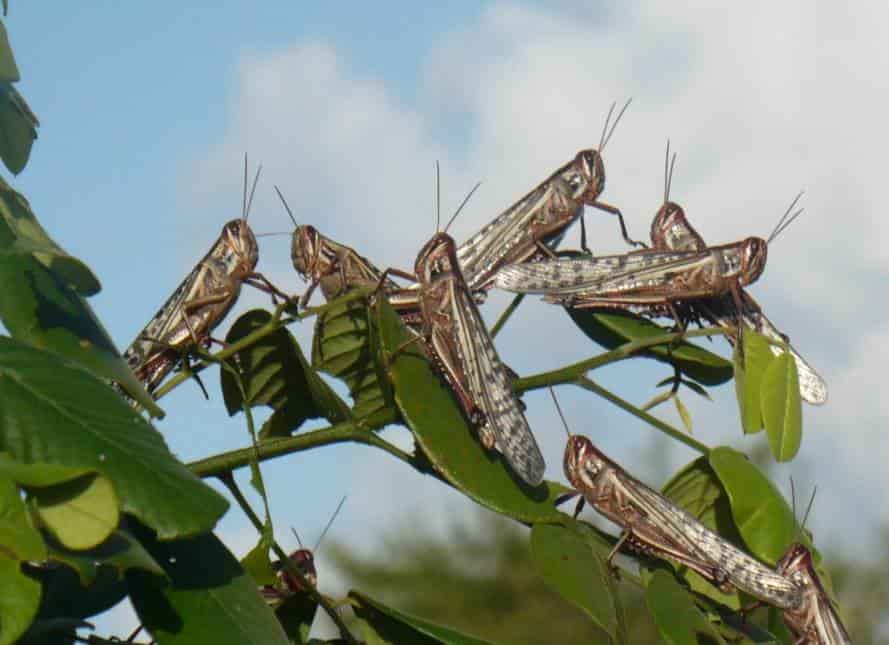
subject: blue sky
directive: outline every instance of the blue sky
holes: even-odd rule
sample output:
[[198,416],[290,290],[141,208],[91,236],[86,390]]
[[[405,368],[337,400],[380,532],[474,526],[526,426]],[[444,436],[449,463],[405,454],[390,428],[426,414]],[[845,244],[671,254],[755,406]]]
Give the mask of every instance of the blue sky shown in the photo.
[[[582,7],[580,3],[404,3],[364,4],[246,3],[48,4],[13,2],[6,23],[23,79],[19,87],[43,123],[29,165],[14,181],[57,242],[92,265],[105,287],[91,302],[122,349],[239,210],[243,153],[265,166],[250,222],[257,233],[289,227],[271,188],[279,183],[299,218],[384,265],[408,266],[433,229],[433,161],[442,160],[444,210],[452,209],[477,179],[485,182],[452,231],[462,239],[522,195],[579,149],[595,145],[609,104],[635,97],[605,154],[608,183],[603,198],[622,207],[637,238],[644,235],[661,198],[663,149],[668,136],[679,156],[672,194],[707,241],[718,243],[768,233],[796,191],[805,187],[806,214],[771,248],[767,270],[751,292],[829,383],[830,399],[825,408],[805,410],[806,431],[799,461],[778,471],[784,488],[791,472],[803,486],[820,485],[811,524],[820,542],[840,546],[872,539],[885,514],[886,403],[881,380],[889,350],[883,291],[889,265],[883,197],[887,79],[879,63],[887,53],[875,16],[827,3],[746,3],[742,6],[681,8],[653,2]],[[310,537],[320,530],[342,494],[351,495],[332,534],[365,552],[375,547],[374,536],[403,513],[418,512],[432,528],[469,509],[469,503],[365,448],[337,446],[266,464],[279,539],[288,546],[288,524]],[[520,374],[547,369],[597,352],[559,311],[531,302],[497,340],[503,356]],[[159,425],[174,451],[186,460],[245,444],[243,422],[226,416],[213,378],[209,404],[193,386],[182,387],[162,402],[170,416]],[[570,421],[630,469],[651,451],[652,430],[588,395],[567,391],[562,394]],[[712,445],[725,441],[748,449],[763,437],[741,439],[730,385],[723,386],[710,404],[688,395],[698,438]],[[637,404],[648,399],[665,369],[636,362],[594,376]],[[529,416],[549,464],[548,477],[560,479],[561,437],[546,395],[528,396]],[[287,290],[303,289],[290,266],[288,238],[264,238],[260,268]],[[599,254],[624,250],[611,220],[591,213],[592,247]],[[240,556],[254,540],[251,530],[234,509],[219,527],[223,537]],[[344,584],[325,570],[321,553],[320,582],[335,594]],[[665,452],[672,468],[695,457],[683,448]],[[870,495],[877,503],[859,510],[846,501]],[[495,296],[484,313],[491,319],[506,300]],[[239,310],[264,302],[246,290]],[[308,349],[310,324],[293,330]],[[104,624],[128,626],[119,611]],[[659,414],[678,425],[674,410]]]

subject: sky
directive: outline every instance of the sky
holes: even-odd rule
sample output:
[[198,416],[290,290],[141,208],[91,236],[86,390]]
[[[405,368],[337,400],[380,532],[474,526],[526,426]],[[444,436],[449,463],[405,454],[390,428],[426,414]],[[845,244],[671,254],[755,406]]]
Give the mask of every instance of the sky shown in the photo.
[[[250,221],[256,233],[291,230],[271,186],[280,185],[299,221],[357,249],[380,266],[408,267],[434,229],[434,161],[441,163],[443,211],[451,212],[477,180],[484,183],[451,229],[458,242],[478,229],[582,149],[596,146],[610,103],[634,99],[604,154],[607,182],[603,199],[622,208],[633,236],[643,238],[662,198],[664,149],[668,137],[679,156],[670,194],[708,242],[721,243],[769,233],[797,191],[804,189],[805,214],[772,245],[765,273],[749,291],[829,384],[829,402],[821,408],[806,407],[803,443],[798,459],[773,471],[785,491],[791,474],[802,491],[819,488],[809,525],[821,545],[864,554],[887,519],[885,457],[889,452],[882,378],[889,355],[888,307],[879,295],[889,273],[888,220],[882,209],[889,86],[884,66],[889,47],[883,35],[889,7],[824,2],[670,3],[493,2],[343,4],[278,2],[38,3],[13,2],[5,22],[22,76],[18,87],[42,122],[29,165],[13,182],[57,242],[92,266],[104,287],[90,302],[121,349],[127,345],[240,209],[243,155],[264,166]],[[363,553],[372,554],[386,528],[412,513],[434,529],[471,510],[471,503],[369,447],[334,446],[264,463],[278,539],[291,549],[290,525],[312,542],[343,495],[350,496],[330,535]],[[589,394],[562,388],[560,395],[573,430],[591,436],[604,451],[654,486],[697,455]],[[532,301],[519,311],[496,341],[503,359],[522,375],[550,369],[600,352],[559,310]],[[215,376],[209,376],[210,403],[190,384],[161,401],[169,416],[157,424],[174,452],[185,461],[247,444],[243,419],[226,417]],[[713,390],[713,403],[686,394],[698,440],[750,450],[765,438],[742,438],[731,384]],[[668,369],[636,360],[594,374],[603,385],[641,405]],[[547,477],[561,481],[562,433],[545,392],[527,395],[528,416],[548,463]],[[289,292],[305,289],[289,262],[289,236],[262,238],[259,269]],[[592,250],[599,255],[625,251],[612,218],[587,211]],[[235,507],[217,527],[222,540],[240,557],[255,541],[253,530]],[[126,633],[136,622],[126,606],[97,621],[105,633]],[[325,563],[323,547],[318,555],[321,591],[337,595],[348,588]],[[267,301],[248,289],[217,335],[221,336],[238,313]],[[482,312],[491,322],[508,300],[496,294]],[[310,323],[292,329],[309,352]],[[393,429],[385,436],[407,447],[407,434]],[[675,410],[664,408],[657,415],[679,426]],[[652,453],[661,459],[659,471],[650,467]],[[578,245],[574,229],[565,244]]]

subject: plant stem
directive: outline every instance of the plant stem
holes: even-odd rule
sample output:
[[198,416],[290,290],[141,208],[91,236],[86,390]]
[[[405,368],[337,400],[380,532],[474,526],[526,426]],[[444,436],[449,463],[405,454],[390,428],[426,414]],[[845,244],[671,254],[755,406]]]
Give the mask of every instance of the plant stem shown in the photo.
[[513,383],[513,389],[517,392],[522,393],[529,390],[538,389],[554,385],[573,382],[580,376],[593,369],[628,358],[643,350],[656,346],[668,344],[689,338],[704,336],[726,335],[731,329],[719,326],[713,326],[691,331],[666,333],[662,335],[627,342],[612,350],[585,360],[558,369],[540,373],[517,379]]
[[187,371],[179,372],[172,377],[154,393],[155,400],[159,400],[193,375],[201,372],[211,364],[220,362],[251,346],[258,341],[295,321],[302,320],[323,313],[332,307],[365,297],[364,290],[353,291],[324,305],[316,307],[308,307],[294,316],[282,318],[282,314],[288,303],[278,305],[267,323],[236,342],[228,345],[212,356],[212,360],[205,360],[198,362]]
[[[272,539],[272,548],[279,559],[283,568],[299,580],[309,597],[323,608],[336,625],[345,641],[357,645],[358,641],[352,636],[338,612],[324,596],[318,592],[317,588],[311,584],[276,541]],[[229,472],[221,474],[218,478],[226,486],[258,532],[262,535],[265,527],[241,491],[232,474]]]
[[302,433],[292,437],[267,439],[254,446],[215,455],[211,457],[189,463],[189,469],[200,477],[218,476],[225,472],[241,468],[248,465],[252,456],[259,462],[325,445],[347,442],[361,443],[379,448],[412,465],[415,461],[413,456],[399,449],[381,438],[367,427],[380,427],[398,421],[398,416],[395,410],[387,408],[373,413],[363,419],[348,421],[310,432]]
[[575,379],[575,384],[602,397],[618,406],[675,439],[695,450],[705,455],[709,454],[710,448],[687,434],[660,420],[607,390],[585,376],[580,376]]
[[499,332],[523,300],[526,294],[517,294],[499,317],[492,328],[490,330],[490,335],[493,339]]

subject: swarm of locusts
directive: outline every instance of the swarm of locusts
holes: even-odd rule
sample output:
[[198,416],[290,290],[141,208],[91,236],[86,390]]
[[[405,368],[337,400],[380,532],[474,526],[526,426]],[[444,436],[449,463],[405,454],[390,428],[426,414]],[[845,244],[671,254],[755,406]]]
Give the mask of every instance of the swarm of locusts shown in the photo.
[[[682,207],[668,198],[675,159],[667,150],[664,177],[664,199],[651,222],[650,246],[630,238],[620,209],[600,199],[606,185],[602,153],[629,102],[612,121],[610,110],[597,149],[584,149],[460,245],[445,232],[437,232],[419,251],[412,271],[379,268],[351,248],[326,237],[310,224],[298,225],[279,191],[279,195],[294,223],[291,256],[295,271],[309,284],[300,297],[291,297],[292,305],[304,307],[317,288],[328,301],[355,287],[371,288],[376,297],[387,297],[450,391],[485,450],[497,452],[520,480],[533,487],[542,483],[545,463],[511,383],[513,375],[501,360],[478,308],[493,287],[521,294],[540,293],[545,301],[565,307],[616,311],[671,319],[678,330],[702,319],[726,328],[726,338],[733,344],[741,342],[741,330],[747,327],[777,341],[771,348],[776,354],[789,351],[797,366],[801,399],[816,405],[826,402],[826,384],[768,319],[746,290],[764,271],[769,243],[799,215],[795,199],[768,239],[756,237],[714,246],[708,245],[689,222]],[[695,517],[637,479],[605,455],[586,437],[569,434],[564,455],[564,473],[580,500],[575,516],[585,502],[622,530],[609,560],[622,551],[667,560],[695,571],[722,590],[738,589],[781,611],[786,626],[799,643],[846,643],[850,640],[814,569],[810,552],[800,543],[793,544],[775,568],[760,562],[701,524]],[[247,198],[246,165],[242,216],[225,224],[218,240],[128,348],[124,356],[151,393],[192,348],[210,345],[212,332],[235,303],[244,282],[286,300],[288,296],[255,271],[259,245],[246,220],[259,173]],[[621,254],[594,256],[588,248],[583,216],[586,205],[614,217],[630,250]],[[556,250],[568,227],[580,219],[581,251],[562,258]],[[281,584],[264,591],[277,598],[299,589],[300,584],[282,576]],[[303,549],[294,560],[311,584],[316,572]]]

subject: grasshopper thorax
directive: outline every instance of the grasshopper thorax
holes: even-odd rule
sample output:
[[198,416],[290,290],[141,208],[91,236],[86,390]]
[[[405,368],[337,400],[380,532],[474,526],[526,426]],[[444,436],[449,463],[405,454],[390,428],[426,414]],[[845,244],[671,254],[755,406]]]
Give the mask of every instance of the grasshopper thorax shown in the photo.
[[[312,551],[308,549],[300,549],[293,552],[288,556],[290,560],[310,583],[314,586],[317,584],[317,574],[314,562],[314,557]],[[297,592],[303,590],[303,585],[300,580],[291,574],[286,569],[282,569],[278,574],[281,581],[290,592]]]
[[[594,202],[604,190],[605,182],[605,171],[602,157],[596,149],[586,149],[578,152],[575,158],[575,166],[579,173],[578,180],[583,182],[583,190],[580,199],[586,203]],[[576,190],[580,186],[572,186]]]
[[768,245],[764,239],[756,237],[749,237],[744,240],[741,245],[741,255],[740,280],[741,286],[746,286],[756,281],[760,276],[764,270],[767,258]]
[[650,233],[651,242],[654,248],[677,250],[681,248],[685,249],[693,246],[699,249],[705,248],[706,244],[701,236],[689,223],[681,206],[673,201],[665,201],[656,214],[652,222]]
[[238,269],[235,273],[243,275],[247,275],[253,272],[258,261],[259,254],[257,241],[247,222],[239,218],[226,223],[222,232],[225,250],[234,257],[232,258]]
[[434,235],[419,252],[415,264],[415,274],[422,283],[430,283],[443,274],[451,274],[459,271],[459,265],[456,254],[456,245],[453,239],[447,233],[439,232]]
[[309,225],[300,225],[295,228],[292,238],[291,257],[294,268],[303,279],[307,279],[315,270],[321,256],[321,236],[315,228]]
[[596,449],[588,438],[578,435],[571,435],[567,443],[563,461],[565,475],[575,488],[583,490],[596,486],[594,480],[602,468],[603,464]]

